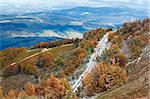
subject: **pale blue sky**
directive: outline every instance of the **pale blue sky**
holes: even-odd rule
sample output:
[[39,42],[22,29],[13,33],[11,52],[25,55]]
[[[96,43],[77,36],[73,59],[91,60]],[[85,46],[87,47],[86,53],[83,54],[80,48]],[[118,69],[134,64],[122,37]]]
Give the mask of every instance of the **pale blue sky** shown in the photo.
[[26,12],[37,11],[52,10],[57,9],[69,8],[82,6],[95,7],[112,6],[125,6],[138,9],[149,9],[148,7],[150,6],[149,3],[150,5],[150,0],[0,0],[0,13],[5,13],[24,12],[22,11]]

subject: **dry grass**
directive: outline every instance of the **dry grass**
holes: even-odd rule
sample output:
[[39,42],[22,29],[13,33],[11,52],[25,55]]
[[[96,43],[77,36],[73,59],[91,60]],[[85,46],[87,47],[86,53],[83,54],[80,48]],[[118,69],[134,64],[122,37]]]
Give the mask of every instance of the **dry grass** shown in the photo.
[[127,69],[131,69],[132,68],[131,72],[129,73],[127,83],[122,86],[113,90],[110,90],[104,93],[97,97],[97,99],[148,99],[149,93],[149,80],[148,76],[150,71],[149,70],[150,62],[148,58],[143,60],[138,64],[134,64],[130,65]]
[[[26,75],[19,74],[12,76],[2,80],[2,82],[0,82],[0,87],[1,85],[3,89],[5,94],[11,89],[17,90],[17,89],[21,90],[27,82],[36,82],[37,80],[37,78],[35,76],[31,75]],[[65,54],[71,52],[74,48],[75,50],[75,46],[73,44],[71,45],[70,43],[70,45],[58,47],[53,48],[50,50],[44,53],[51,53],[54,57],[63,56],[63,58]],[[34,62],[29,59],[28,59],[24,61],[23,62],[24,65],[26,62]],[[35,60],[38,56],[39,55],[32,57],[32,60],[36,61]],[[40,69],[39,72],[39,73],[42,72]],[[46,74],[47,71],[43,71]],[[53,72],[52,70],[51,72]]]

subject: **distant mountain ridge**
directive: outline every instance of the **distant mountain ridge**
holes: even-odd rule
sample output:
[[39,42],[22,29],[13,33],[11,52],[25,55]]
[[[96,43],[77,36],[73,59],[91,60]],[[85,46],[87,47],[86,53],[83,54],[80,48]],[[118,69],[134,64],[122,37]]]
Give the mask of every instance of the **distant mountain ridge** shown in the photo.
[[63,38],[51,37],[16,37],[14,38],[1,38],[0,41],[0,50],[2,50],[8,48],[23,47],[30,47],[38,43],[43,42],[50,42],[56,40],[60,40]]
[[93,29],[101,27],[102,28],[111,28],[116,29],[116,28],[121,26],[124,22],[128,21],[132,21],[138,19],[142,19],[149,16],[147,11],[141,11],[124,7],[101,7],[97,8],[85,7],[78,7],[76,8],[60,10],[57,10],[41,12],[24,14],[16,15],[17,14],[9,15],[0,15],[0,36],[4,38],[24,37],[50,37],[69,38],[74,38],[79,37],[80,39],[83,35],[83,33]]

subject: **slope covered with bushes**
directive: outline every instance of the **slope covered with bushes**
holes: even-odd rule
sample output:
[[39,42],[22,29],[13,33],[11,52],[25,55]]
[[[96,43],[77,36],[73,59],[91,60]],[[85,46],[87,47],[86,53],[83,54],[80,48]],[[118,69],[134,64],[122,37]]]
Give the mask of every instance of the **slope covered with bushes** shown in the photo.
[[145,19],[141,21],[140,20],[130,23],[125,23],[122,28],[121,28],[115,32],[110,33],[108,38],[111,43],[111,45],[109,49],[105,50],[101,56],[97,57],[97,62],[99,63],[93,71],[89,74],[87,76],[84,80],[83,83],[83,89],[84,89],[82,93],[83,93],[88,96],[91,96],[95,94],[96,93],[104,92],[110,89],[115,88],[119,86],[123,85],[126,83],[128,83],[127,80],[129,76],[128,71],[129,73],[129,69],[127,69],[128,64],[133,62],[133,64],[136,59],[138,61],[143,57],[141,56],[144,51],[145,46],[149,46],[149,41],[150,33],[149,35],[150,30],[149,25],[150,27],[150,19]]
[[[112,90],[116,88],[120,88],[125,85],[129,82],[133,76],[130,75],[133,71],[140,72],[140,69],[136,70],[130,68],[130,63],[135,63],[131,67],[136,63],[133,61],[141,59],[143,53],[145,48],[149,45],[150,19],[147,18],[141,21],[137,21],[130,23],[125,23],[122,28],[121,28],[116,31],[112,31],[112,29],[104,29],[100,28],[85,33],[82,40],[78,39],[72,40],[56,41],[49,43],[50,42],[39,43],[32,48],[41,49],[54,47],[47,52],[38,55],[18,64],[18,63],[13,66],[8,67],[3,73],[9,74],[2,80],[1,85],[0,95],[3,97],[18,97],[27,96],[34,97],[38,96],[50,98],[54,99],[58,98],[62,99],[63,98],[71,98],[71,99],[79,97],[79,98],[93,96],[96,94],[103,93],[107,92],[108,90]],[[83,81],[83,85],[79,87],[78,91],[74,94],[70,84],[77,79],[80,74],[78,74],[80,70],[84,67],[89,60],[89,57],[94,53],[94,49],[98,43],[98,41],[107,33],[109,33],[108,38],[110,45],[110,47],[106,49],[103,53],[96,58],[97,65],[91,72],[87,74]],[[10,80],[16,79],[16,77],[21,77],[17,79],[21,79],[22,75],[26,75],[25,79],[27,77],[33,79],[28,79],[28,81],[23,81],[25,82],[23,86],[11,85],[11,87],[6,90],[5,88]]]

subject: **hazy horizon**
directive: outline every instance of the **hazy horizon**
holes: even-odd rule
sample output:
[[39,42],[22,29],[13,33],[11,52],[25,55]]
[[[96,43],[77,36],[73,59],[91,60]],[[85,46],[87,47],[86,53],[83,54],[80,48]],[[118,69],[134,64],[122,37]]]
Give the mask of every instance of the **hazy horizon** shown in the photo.
[[81,1],[73,0],[0,0],[0,14],[5,14],[22,13],[38,12],[50,10],[67,9],[77,7],[113,7],[125,7],[132,8],[136,9],[141,10],[149,9],[149,3],[150,1],[146,0],[125,0],[127,1],[121,0],[116,0],[118,1],[110,0],[79,0]]

